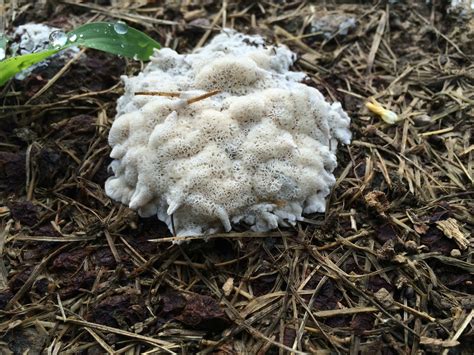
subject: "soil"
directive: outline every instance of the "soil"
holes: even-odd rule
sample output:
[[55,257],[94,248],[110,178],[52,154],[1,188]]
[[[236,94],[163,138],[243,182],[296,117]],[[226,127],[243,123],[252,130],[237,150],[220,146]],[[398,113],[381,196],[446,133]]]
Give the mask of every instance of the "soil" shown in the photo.
[[[202,353],[229,354],[369,354],[472,354],[474,347],[473,221],[474,23],[472,12],[460,13],[450,7],[450,1],[329,1],[325,2],[277,1],[56,1],[6,1],[6,31],[26,22],[46,23],[68,30],[88,21],[116,21],[121,18],[165,45],[184,53],[201,46],[224,26],[265,36],[269,42],[285,44],[299,55],[293,69],[308,73],[307,84],[316,87],[331,101],[339,100],[352,119],[353,142],[338,149],[337,181],[327,201],[327,213],[308,216],[294,227],[266,233],[253,233],[244,230],[177,243],[165,226],[155,218],[141,219],[135,212],[107,197],[103,191],[110,161],[107,135],[115,114],[116,101],[123,91],[119,76],[139,73],[142,63],[88,49],[76,59],[54,61],[47,67],[39,68],[23,81],[12,80],[0,90],[0,331],[0,354]],[[364,106],[370,97],[403,118],[394,125],[387,124]],[[338,31],[340,20],[354,19],[347,33]],[[312,24],[325,17],[324,31],[313,31]],[[69,68],[58,77],[58,72],[69,63]]]

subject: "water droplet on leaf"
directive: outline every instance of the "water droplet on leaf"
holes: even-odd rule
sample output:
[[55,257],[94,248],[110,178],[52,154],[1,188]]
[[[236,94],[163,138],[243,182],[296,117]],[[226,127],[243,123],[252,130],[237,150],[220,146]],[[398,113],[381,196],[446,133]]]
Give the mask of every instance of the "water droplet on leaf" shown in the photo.
[[50,36],[49,37],[50,42],[53,47],[61,47],[65,45],[67,43],[68,39],[67,35],[62,31],[58,31],[60,30],[51,32]]
[[70,36],[69,39],[70,42],[75,42],[77,38],[77,36],[78,35],[74,34]]
[[0,60],[3,60],[5,57],[6,56],[5,51],[3,48],[0,48]]
[[127,33],[128,31],[128,26],[126,23],[119,21],[115,23],[114,26],[113,26],[116,33],[122,35]]

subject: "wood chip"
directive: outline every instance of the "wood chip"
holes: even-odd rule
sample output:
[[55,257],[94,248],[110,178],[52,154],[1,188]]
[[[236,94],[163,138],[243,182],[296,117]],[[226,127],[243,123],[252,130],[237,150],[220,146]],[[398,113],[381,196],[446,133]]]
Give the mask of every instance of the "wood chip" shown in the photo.
[[458,245],[461,250],[466,250],[469,245],[469,241],[466,234],[462,232],[458,223],[456,219],[452,218],[447,218],[449,219],[438,221],[436,222],[437,228],[441,230],[445,235],[447,237],[454,240]]

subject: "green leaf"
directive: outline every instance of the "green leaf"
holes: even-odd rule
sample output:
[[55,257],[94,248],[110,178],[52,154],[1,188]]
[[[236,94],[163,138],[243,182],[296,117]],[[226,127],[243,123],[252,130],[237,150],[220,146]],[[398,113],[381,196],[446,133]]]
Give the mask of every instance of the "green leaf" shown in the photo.
[[23,55],[9,58],[5,60],[0,62],[0,86],[2,86],[12,77],[16,74],[26,69],[32,65],[37,63],[54,54],[60,51],[60,49],[51,49],[45,51]]
[[133,28],[122,22],[111,23],[103,22],[97,22],[84,25],[68,33],[69,41],[66,46],[77,45],[95,49],[130,58],[147,61],[153,53],[155,48],[160,48],[160,44],[145,34]]
[[19,72],[29,67],[62,50],[72,46],[77,46],[91,48],[114,54],[139,60],[148,61],[155,48],[160,49],[160,44],[145,34],[120,22],[115,23],[97,22],[83,25],[67,34],[68,40],[64,45],[56,47],[43,51],[10,58],[0,62],[0,86],[4,85],[9,79]]

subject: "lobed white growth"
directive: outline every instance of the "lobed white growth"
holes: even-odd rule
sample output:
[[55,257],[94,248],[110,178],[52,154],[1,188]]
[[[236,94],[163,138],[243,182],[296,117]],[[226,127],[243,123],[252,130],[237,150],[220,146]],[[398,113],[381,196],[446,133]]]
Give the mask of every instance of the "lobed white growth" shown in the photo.
[[[60,29],[42,24],[30,23],[18,26],[11,36],[16,40],[10,45],[12,52],[16,55],[23,55],[37,52],[48,49],[50,42],[49,38],[52,32],[58,31]],[[15,75],[16,80],[23,80],[33,72],[36,68],[45,67],[49,64],[50,60],[46,59],[29,67]],[[71,55],[79,51],[79,48],[75,47],[71,47],[55,56],[61,57],[62,55],[65,59],[69,59]]]
[[[205,47],[192,54],[181,55],[167,48],[157,51],[144,71],[135,77],[125,78],[125,94],[118,100],[118,113],[109,135],[113,161],[110,166],[115,175],[107,180],[105,188],[109,196],[137,210],[142,217],[156,215],[179,235],[198,235],[212,233],[222,229],[229,231],[235,223],[245,224],[255,231],[265,231],[300,220],[303,213],[321,212],[325,210],[325,199],[335,181],[332,172],[336,166],[335,154],[338,141],[349,144],[351,135],[349,129],[350,119],[338,103],[328,104],[318,90],[300,83],[306,74],[288,71],[296,56],[284,46],[266,46],[262,38],[226,31],[217,36]],[[180,92],[180,97],[134,95],[141,91]],[[185,100],[217,89],[222,90],[219,94],[191,104]]]
[[[17,41],[12,43],[11,46],[12,51],[18,55],[22,55],[45,50],[48,46],[50,33],[58,29],[56,28],[41,24],[30,23],[28,24],[18,26],[13,34],[13,38],[18,39]],[[37,63],[18,73],[15,77],[18,80],[24,80],[35,68],[47,66],[47,61],[42,61],[44,62]]]
[[18,42],[12,43],[13,50],[18,52],[17,54],[21,55],[36,52],[47,49],[49,42],[49,37],[52,32],[58,30],[58,28],[51,27],[43,24],[30,23],[18,26],[13,34],[14,37],[19,39]]
[[471,17],[474,9],[474,0],[451,0],[450,6],[448,7],[447,12],[453,14],[458,15],[462,18],[466,18],[466,19]]

